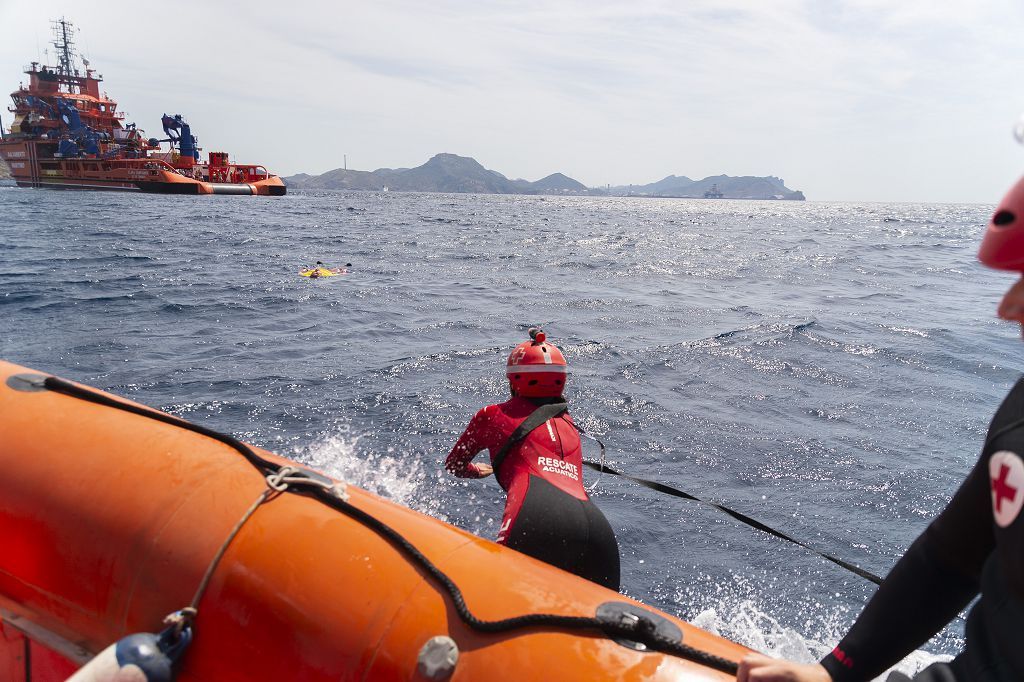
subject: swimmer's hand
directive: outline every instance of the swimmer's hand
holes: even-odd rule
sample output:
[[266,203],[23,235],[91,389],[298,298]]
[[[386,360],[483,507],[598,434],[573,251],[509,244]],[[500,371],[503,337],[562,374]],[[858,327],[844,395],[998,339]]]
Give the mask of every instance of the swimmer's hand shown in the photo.
[[480,478],[484,478],[493,474],[493,469],[490,464],[482,463],[474,463],[473,465],[479,475]]
[[737,682],[832,682],[832,678],[821,664],[801,664],[772,658],[759,654],[749,654],[741,661],[737,675]]

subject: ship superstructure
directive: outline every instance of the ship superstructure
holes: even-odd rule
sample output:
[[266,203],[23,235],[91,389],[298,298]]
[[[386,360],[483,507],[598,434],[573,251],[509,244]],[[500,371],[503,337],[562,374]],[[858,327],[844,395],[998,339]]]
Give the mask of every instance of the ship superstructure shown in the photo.
[[711,185],[710,189],[704,192],[703,196],[707,199],[719,199],[724,198],[724,194],[718,189],[717,183]]
[[163,115],[164,139],[149,138],[133,123],[127,123],[116,102],[99,91],[102,79],[84,58],[79,70],[72,24],[63,18],[53,22],[56,67],[33,62],[23,69],[29,80],[11,94],[14,119],[7,133],[0,128],[0,156],[6,161],[18,186],[92,190],[120,190],[183,194],[224,194],[283,195],[287,191],[282,181],[261,165],[233,163],[225,152],[210,152],[206,162],[202,162],[197,140],[182,115]]

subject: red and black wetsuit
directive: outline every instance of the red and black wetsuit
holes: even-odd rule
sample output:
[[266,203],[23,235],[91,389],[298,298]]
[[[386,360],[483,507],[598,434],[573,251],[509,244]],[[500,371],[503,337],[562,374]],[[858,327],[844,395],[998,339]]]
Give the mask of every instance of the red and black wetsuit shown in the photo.
[[[618,547],[612,529],[599,509],[590,501],[582,484],[582,453],[579,434],[567,412],[541,425],[510,449],[495,474],[498,482],[508,495],[497,542],[618,591],[620,573]],[[483,449],[488,449],[492,460],[517,428],[543,401],[515,397],[504,403],[487,406],[476,413],[446,459],[445,467],[458,477],[480,478],[479,471],[471,461]]]
[[980,592],[982,598],[972,607],[966,624],[966,649],[942,672],[925,672],[922,679],[980,682],[1020,682],[1024,676],[1024,464],[1024,380],[1018,381],[992,420],[980,459],[942,513],[935,519],[896,564],[847,635],[822,663],[836,682],[871,680],[940,630]]

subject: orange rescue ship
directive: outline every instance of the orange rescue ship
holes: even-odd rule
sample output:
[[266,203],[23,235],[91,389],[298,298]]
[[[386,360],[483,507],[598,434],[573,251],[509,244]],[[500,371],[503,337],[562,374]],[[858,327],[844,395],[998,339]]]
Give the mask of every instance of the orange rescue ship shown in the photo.
[[[74,26],[63,19],[54,22],[54,45],[59,59],[56,68],[33,62],[24,69],[30,80],[12,94],[14,120],[6,134],[0,127],[0,158],[6,161],[18,186],[60,189],[137,191],[157,193],[202,195],[219,194],[281,196],[287,192],[283,181],[260,164],[241,164],[230,161],[226,152],[209,152],[207,163],[202,163],[196,138],[182,115],[164,115],[162,121],[165,139],[149,138],[133,123],[127,123],[116,102],[99,91],[100,77],[85,58],[80,71],[73,41]],[[165,151],[160,143],[168,143]]]

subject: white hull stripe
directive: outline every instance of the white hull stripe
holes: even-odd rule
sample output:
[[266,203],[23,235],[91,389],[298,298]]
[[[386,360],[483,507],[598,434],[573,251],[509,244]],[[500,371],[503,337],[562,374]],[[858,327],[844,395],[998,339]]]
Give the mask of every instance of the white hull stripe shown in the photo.
[[532,373],[552,373],[567,374],[567,367],[563,365],[507,365],[507,374]]

